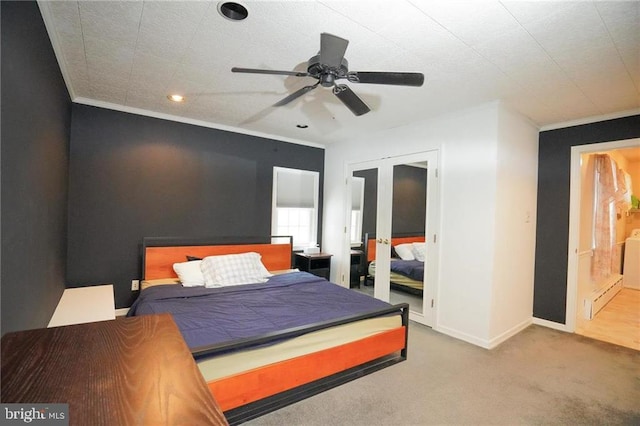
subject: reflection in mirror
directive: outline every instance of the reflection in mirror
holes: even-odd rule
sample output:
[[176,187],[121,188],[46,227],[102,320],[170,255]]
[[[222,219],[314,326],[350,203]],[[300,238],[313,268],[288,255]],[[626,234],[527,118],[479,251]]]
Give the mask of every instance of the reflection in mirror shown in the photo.
[[423,313],[425,247],[426,201],[427,191],[427,166],[426,162],[407,164],[395,165],[393,169],[392,237],[392,250],[390,286],[390,303],[409,303],[411,311]]
[[365,179],[362,177],[358,177],[354,176],[352,179],[352,193],[351,216],[350,224],[351,234],[350,239],[351,243],[351,247],[359,248],[362,243],[362,230],[363,216],[364,194],[364,189]]
[[351,226],[350,246],[351,250],[350,287],[374,296],[374,280],[368,276],[368,262],[365,256],[365,234],[369,233],[375,235],[377,213],[378,168],[371,169],[354,171],[352,175],[352,185]]

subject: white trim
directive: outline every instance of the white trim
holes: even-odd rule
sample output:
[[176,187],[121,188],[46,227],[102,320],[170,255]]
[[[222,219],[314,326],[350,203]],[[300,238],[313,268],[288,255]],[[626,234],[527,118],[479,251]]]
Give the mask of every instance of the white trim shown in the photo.
[[489,349],[493,349],[505,341],[514,336],[532,324],[532,318],[528,318],[510,329],[493,338],[489,340]]
[[[343,164],[343,173],[345,185],[345,190],[343,194],[344,198],[344,211],[345,217],[343,238],[344,242],[349,242],[348,247],[345,247],[345,243],[341,244],[341,248],[342,252],[340,258],[350,261],[340,261],[338,275],[335,281],[343,287],[350,287],[350,275],[351,271],[350,258],[351,245],[350,241],[351,229],[351,216],[349,207],[352,201],[352,188],[350,176],[354,173],[349,162],[345,161]],[[363,247],[365,247],[366,241],[362,241]],[[332,268],[334,268],[333,263],[332,264]],[[366,258],[364,262],[366,263]]]
[[[510,329],[489,340],[476,337],[449,327],[443,326],[433,327],[434,330],[469,343],[488,349],[493,349],[502,343],[525,329],[532,324],[536,324],[536,318],[528,318]],[[543,320],[539,321],[544,321],[550,324],[556,324]],[[538,324],[542,326],[547,324]]]
[[607,114],[596,116],[589,117],[557,123],[546,125],[540,127],[540,131],[545,131],[558,129],[603,121],[632,116],[640,114],[640,108],[623,111]]
[[130,308],[121,308],[115,310],[115,316],[117,317],[126,316]]
[[579,245],[579,224],[581,189],[581,177],[580,154],[579,149],[583,146],[574,146],[571,148],[570,161],[570,180],[569,211],[570,220],[569,227],[567,261],[567,288],[565,308],[565,330],[569,332],[574,332],[576,324],[577,306],[578,279],[579,259],[578,249]]
[[549,328],[565,332],[572,332],[568,330],[565,324],[563,324],[547,320],[534,317],[533,316],[532,323],[535,325],[543,326]]
[[628,148],[640,146],[640,138],[633,138],[624,140],[571,146],[571,163],[570,180],[569,231],[567,273],[567,285],[566,302],[565,325],[562,331],[575,332],[576,326],[578,281],[579,253],[578,254],[580,229],[580,210],[581,176],[580,157],[582,154]]
[[455,329],[440,325],[436,326],[438,327],[433,327],[434,330],[455,338],[481,347],[486,349],[490,349],[490,343],[488,340],[479,338],[463,332],[461,332]]
[[156,118],[210,128],[265,138],[283,142],[287,142],[319,148],[326,148],[326,146],[321,144],[282,136],[244,129],[240,128],[216,123],[163,113],[156,112],[138,108],[80,97],[72,98],[74,103],[82,104],[92,106]]

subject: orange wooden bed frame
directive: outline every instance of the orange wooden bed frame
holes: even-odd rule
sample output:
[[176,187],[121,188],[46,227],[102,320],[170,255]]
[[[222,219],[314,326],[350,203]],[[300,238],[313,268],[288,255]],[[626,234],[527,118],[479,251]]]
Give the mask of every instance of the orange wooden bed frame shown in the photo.
[[[408,330],[408,304],[400,304],[384,310],[323,323],[313,324],[308,327],[288,330],[256,338],[192,350],[196,360],[213,356],[219,352],[246,347],[251,345],[303,334],[309,332],[396,312],[402,311],[402,326],[359,340],[261,367],[208,382],[210,390],[231,424],[240,423],[267,413],[406,359]],[[284,244],[259,243],[251,242],[236,244],[218,244],[182,243],[177,239],[145,238],[143,242],[143,278],[147,280],[176,277],[172,267],[173,263],[186,261],[186,256],[204,257],[209,255],[232,254],[252,251],[260,253],[266,268],[272,271],[290,269],[292,258],[291,238]]]

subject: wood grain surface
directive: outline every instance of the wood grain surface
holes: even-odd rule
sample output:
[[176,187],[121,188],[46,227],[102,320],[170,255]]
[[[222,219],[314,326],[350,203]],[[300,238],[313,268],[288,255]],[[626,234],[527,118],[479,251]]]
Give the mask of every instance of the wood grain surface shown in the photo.
[[1,399],[3,403],[68,403],[70,425],[227,425],[226,420],[213,398],[170,314],[150,315],[54,328],[8,333],[2,337],[1,384]]
[[631,348],[636,350],[640,350],[640,290],[629,288],[623,288],[592,320],[583,322],[580,326],[576,328],[576,334],[611,343]]

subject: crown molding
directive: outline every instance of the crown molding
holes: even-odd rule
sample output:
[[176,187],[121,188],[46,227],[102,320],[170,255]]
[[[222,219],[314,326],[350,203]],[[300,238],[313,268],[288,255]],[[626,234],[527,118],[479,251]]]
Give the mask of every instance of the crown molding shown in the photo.
[[640,114],[640,108],[635,109],[623,111],[602,115],[589,117],[553,124],[542,126],[540,129],[541,133],[543,131],[553,130],[570,127],[593,123],[603,121],[626,117]]
[[291,143],[324,149],[327,147],[321,144],[298,139],[290,138],[272,134],[248,130],[226,125],[200,120],[169,114],[151,111],[143,109],[102,101],[80,97],[71,100],[75,103],[103,108],[128,113],[193,125],[242,134]]

